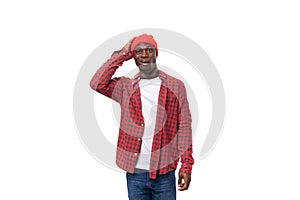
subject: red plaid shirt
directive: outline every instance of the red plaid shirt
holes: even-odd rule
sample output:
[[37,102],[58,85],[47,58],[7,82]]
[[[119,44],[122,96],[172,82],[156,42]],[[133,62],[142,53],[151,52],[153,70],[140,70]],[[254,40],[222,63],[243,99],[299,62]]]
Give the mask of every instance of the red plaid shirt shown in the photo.
[[[159,78],[162,80],[159,93],[154,136],[153,140],[150,163],[150,178],[155,179],[157,174],[164,174],[171,171],[176,170],[179,159],[180,157],[182,164],[180,170],[181,171],[191,174],[194,161],[192,154],[192,141],[191,116],[184,83],[160,70],[159,71]],[[90,85],[92,89],[112,99],[119,103],[121,107],[121,117],[117,147],[116,158],[116,164],[123,170],[133,173],[141,147],[144,128],[144,118],[143,118],[139,84],[140,77],[140,73],[136,74],[133,79],[124,76],[111,78],[117,70],[129,57],[128,52],[124,49],[113,53],[110,59],[105,62],[97,71],[90,82]]]

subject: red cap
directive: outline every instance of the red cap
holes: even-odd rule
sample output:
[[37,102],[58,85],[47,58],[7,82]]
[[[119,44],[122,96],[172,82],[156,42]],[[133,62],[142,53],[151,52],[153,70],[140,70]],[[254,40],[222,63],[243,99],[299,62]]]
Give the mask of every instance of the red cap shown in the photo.
[[134,50],[137,45],[141,43],[146,43],[150,44],[154,46],[156,50],[156,56],[158,56],[158,49],[157,44],[152,35],[144,34],[141,35],[136,37],[133,41],[131,45],[132,56],[133,54],[134,56]]

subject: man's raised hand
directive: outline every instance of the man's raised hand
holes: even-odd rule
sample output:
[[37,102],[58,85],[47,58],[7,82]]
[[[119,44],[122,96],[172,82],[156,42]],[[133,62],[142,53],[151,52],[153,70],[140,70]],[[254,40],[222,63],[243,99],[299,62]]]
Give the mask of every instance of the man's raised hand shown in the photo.
[[136,37],[133,38],[127,42],[123,48],[129,53],[129,59],[132,58],[133,54],[132,56],[131,49],[131,45],[133,41],[135,38]]

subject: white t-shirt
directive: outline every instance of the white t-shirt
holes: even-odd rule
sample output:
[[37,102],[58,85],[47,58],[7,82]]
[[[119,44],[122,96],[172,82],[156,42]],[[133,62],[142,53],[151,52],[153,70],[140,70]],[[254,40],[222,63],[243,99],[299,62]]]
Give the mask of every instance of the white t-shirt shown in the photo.
[[140,89],[142,106],[142,115],[143,113],[145,127],[144,128],[144,134],[142,138],[141,150],[137,161],[136,168],[149,170],[150,166],[151,152],[154,133],[155,128],[156,116],[156,115],[158,100],[159,90],[160,92],[161,81],[158,76],[154,78],[150,79],[140,79],[139,85]]

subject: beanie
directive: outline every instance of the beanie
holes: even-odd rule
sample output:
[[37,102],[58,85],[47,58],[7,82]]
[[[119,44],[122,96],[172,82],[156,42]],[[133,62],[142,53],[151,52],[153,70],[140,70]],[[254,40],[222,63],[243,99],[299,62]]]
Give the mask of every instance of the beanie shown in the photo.
[[134,50],[137,45],[141,43],[146,43],[150,44],[154,46],[156,50],[156,57],[158,54],[158,49],[157,44],[152,35],[144,34],[141,35],[136,37],[133,41],[131,45],[131,51],[133,56],[134,54]]

